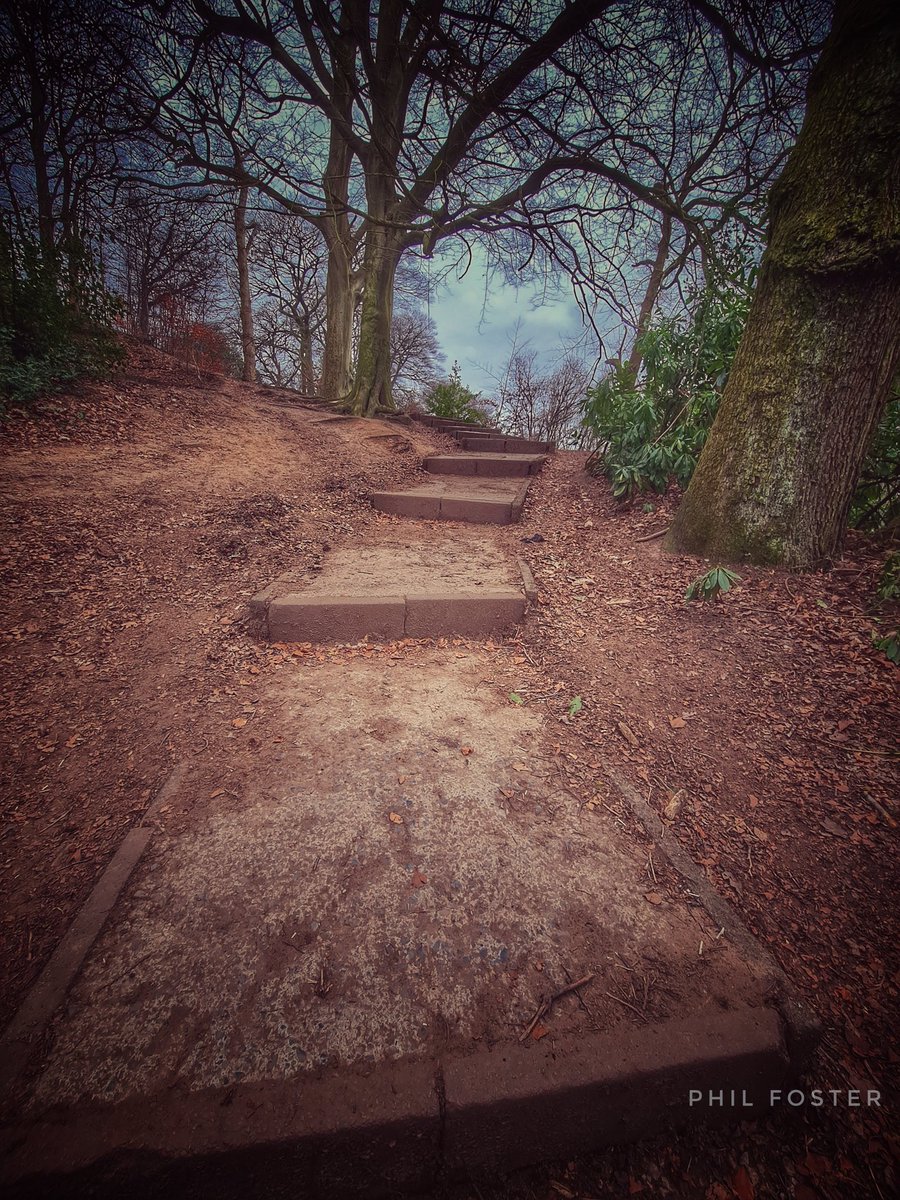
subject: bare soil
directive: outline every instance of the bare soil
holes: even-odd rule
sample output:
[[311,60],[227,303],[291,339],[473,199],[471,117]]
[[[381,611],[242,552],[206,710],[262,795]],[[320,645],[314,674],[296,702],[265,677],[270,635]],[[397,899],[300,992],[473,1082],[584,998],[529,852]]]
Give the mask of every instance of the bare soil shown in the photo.
[[[555,771],[584,818],[630,823],[601,768],[614,760],[737,908],[826,1023],[826,1036],[809,1087],[881,1089],[883,1107],[780,1110],[728,1132],[699,1131],[456,1191],[452,1195],[536,1197],[622,1195],[813,1200],[896,1195],[898,930],[896,921],[897,671],[871,644],[875,584],[883,552],[857,537],[832,571],[803,576],[745,568],[740,586],[720,605],[684,604],[684,588],[705,567],[637,539],[667,524],[677,498],[623,507],[583,471],[584,456],[558,453],[531,489],[523,525],[496,532],[500,544],[525,553],[537,577],[541,600],[518,637],[495,647],[495,685],[558,730]],[[0,801],[0,868],[7,903],[0,929],[3,1019],[9,1017],[130,825],[141,817],[176,761],[209,760],[222,739],[244,748],[246,772],[263,746],[254,724],[259,695],[298,659],[325,664],[372,650],[265,647],[251,640],[246,603],[255,592],[286,569],[316,575],[327,549],[379,541],[398,524],[375,515],[363,499],[370,488],[414,485],[422,454],[451,448],[441,436],[382,423],[331,420],[324,411],[286,406],[278,393],[191,373],[151,351],[134,347],[123,377],[45,402],[32,416],[14,414],[2,431],[3,725],[5,776]],[[236,801],[211,768],[193,794],[227,813]],[[669,887],[647,856],[646,891]],[[398,654],[426,655],[428,647],[408,646]],[[423,540],[437,535],[429,523],[418,523]]]
[[281,393],[191,371],[145,347],[131,346],[127,371],[109,384],[85,384],[72,394],[46,400],[33,415],[14,413],[1,432],[0,574],[5,598],[0,631],[0,663],[3,669],[3,781],[0,793],[0,868],[5,904],[0,930],[0,1020],[6,1022],[129,827],[140,817],[176,761],[209,745],[211,731],[239,714],[244,697],[239,682],[271,653],[248,636],[247,600],[286,568],[314,575],[329,547],[340,538],[358,538],[379,521],[364,498],[373,487],[403,485],[421,478],[420,457],[448,443],[442,436],[382,422],[334,420],[326,410],[285,405]]

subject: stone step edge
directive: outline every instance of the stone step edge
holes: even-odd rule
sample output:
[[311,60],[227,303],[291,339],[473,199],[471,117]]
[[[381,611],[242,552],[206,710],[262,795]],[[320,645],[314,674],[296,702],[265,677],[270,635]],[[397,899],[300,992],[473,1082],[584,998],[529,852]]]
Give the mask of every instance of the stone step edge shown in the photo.
[[[546,454],[487,452],[461,452],[457,454],[432,454],[423,459],[423,467],[430,474],[463,477],[479,477],[478,463],[498,469],[486,471],[481,478],[521,478],[538,474],[548,459]],[[447,463],[462,466],[473,464],[474,470],[441,470],[440,467]],[[507,472],[503,471],[504,466],[511,469]]]
[[[521,579],[521,588],[453,591],[412,591],[400,595],[370,596],[334,596],[326,593],[304,594],[288,574],[281,576],[250,599],[248,607],[258,636],[269,641],[317,641],[316,637],[288,636],[292,619],[297,626],[302,620],[314,631],[320,623],[326,633],[340,618],[347,633],[323,639],[330,641],[352,641],[374,636],[391,640],[406,637],[444,636],[453,633],[489,634],[504,626],[521,623],[530,607],[538,602],[538,590],[529,565],[522,557],[516,557],[516,563]],[[463,617],[461,629],[451,628]]]
[[739,1008],[586,1034],[563,1054],[548,1039],[523,1045],[514,1042],[468,1053],[444,1054],[437,1062],[388,1062],[278,1083],[249,1083],[193,1094],[170,1090],[113,1106],[80,1107],[6,1127],[0,1136],[7,1184],[23,1183],[30,1195],[52,1181],[54,1196],[82,1195],[94,1168],[102,1196],[122,1195],[129,1171],[143,1185],[155,1180],[158,1195],[187,1196],[202,1182],[204,1193],[230,1197],[257,1193],[248,1184],[265,1177],[269,1195],[291,1182],[296,1195],[380,1194],[392,1188],[426,1187],[440,1177],[464,1178],[477,1171],[505,1172],[546,1160],[561,1159],[703,1122],[768,1114],[773,1090],[783,1097],[807,1061],[814,1043],[778,1008]]
[[[518,522],[522,514],[527,493],[532,477],[527,476],[508,499],[475,494],[462,487],[458,491],[441,494],[433,493],[422,487],[411,487],[406,489],[375,491],[369,493],[368,498],[373,507],[390,515],[407,516],[411,514],[396,511],[390,505],[414,506],[416,500],[433,501],[435,509],[433,513],[413,515],[412,519],[450,520],[464,522],[477,520],[478,515],[491,514],[503,517],[501,521],[490,521],[484,523],[514,524]],[[387,502],[388,508],[380,507]]]

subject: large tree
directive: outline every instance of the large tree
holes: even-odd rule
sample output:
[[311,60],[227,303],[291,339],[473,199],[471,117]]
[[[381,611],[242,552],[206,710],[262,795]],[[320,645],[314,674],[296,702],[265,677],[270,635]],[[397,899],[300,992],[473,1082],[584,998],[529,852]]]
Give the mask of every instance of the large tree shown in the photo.
[[[437,0],[342,1],[308,0],[181,0],[174,26],[162,28],[154,44],[171,50],[167,64],[149,71],[148,84],[159,93],[158,118],[176,133],[179,163],[208,180],[249,185],[315,224],[328,246],[326,337],[322,389],[362,413],[391,407],[390,334],[395,275],[404,254],[428,255],[442,239],[496,238],[505,227],[530,246],[547,215],[565,210],[579,224],[586,206],[614,210],[626,223],[635,204],[697,232],[706,206],[732,202],[734,165],[722,155],[734,116],[762,111],[752,89],[743,82],[748,69],[778,88],[777,71],[809,54],[804,3],[780,0],[762,22],[755,3],[625,4],[609,0],[572,0],[535,5],[523,0],[486,0],[456,6]],[[253,77],[246,81],[256,116],[241,133],[241,172],[209,135],[208,106],[197,83],[197,63],[223,42],[252,47]],[[727,81],[709,102],[724,118],[710,145],[693,137],[685,164],[656,145],[674,122],[667,47],[675,41],[684,68],[673,91],[684,98],[717,80]],[[758,134],[741,142],[738,165],[753,180],[770,153]],[[700,124],[698,103],[674,123],[687,134]],[[350,370],[356,320],[356,370]],[[729,69],[736,58],[748,68]]]
[[747,560],[806,568],[826,562],[839,552],[850,500],[868,444],[900,364],[900,11],[888,0],[838,0],[831,34],[810,81],[807,114],[797,143],[771,195],[769,237],[745,331],[712,430],[668,538],[669,548],[724,560]]

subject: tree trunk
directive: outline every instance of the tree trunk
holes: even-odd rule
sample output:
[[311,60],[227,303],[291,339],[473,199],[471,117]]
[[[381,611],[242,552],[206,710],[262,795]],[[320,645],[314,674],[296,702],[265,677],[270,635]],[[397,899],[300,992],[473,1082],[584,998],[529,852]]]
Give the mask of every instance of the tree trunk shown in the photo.
[[329,242],[329,249],[326,282],[326,323],[322,367],[322,396],[328,400],[342,400],[350,393],[352,378],[352,339],[355,299],[350,258],[346,244],[341,241]]
[[[321,391],[325,400],[344,401],[351,390],[353,325],[355,299],[352,275],[353,267],[353,237],[349,216],[349,179],[352,153],[336,124],[332,122],[329,137],[329,154],[323,178],[325,217],[321,228],[328,251],[326,283],[326,320],[322,367]],[[340,35],[332,50],[333,102],[348,123],[352,125],[355,48],[347,14],[341,13]]]
[[250,280],[246,217],[249,187],[243,185],[239,190],[237,202],[234,209],[234,224],[237,258],[242,356],[243,360],[242,379],[247,382],[256,382],[256,351]]
[[48,127],[48,123],[45,112],[46,92],[39,73],[40,69],[32,60],[30,64],[31,80],[30,94],[31,104],[31,121],[29,131],[30,148],[33,162],[39,243],[44,256],[49,258],[55,247],[55,226],[52,191],[49,173],[49,155],[45,143]]
[[351,410],[358,415],[371,416],[380,411],[393,411],[395,407],[393,399],[390,342],[395,274],[399,256],[396,235],[388,233],[383,226],[373,224],[368,233],[365,253],[362,303],[355,377],[350,400]]
[[301,320],[299,326],[299,346],[301,389],[304,395],[311,396],[315,393],[315,379],[313,359],[313,344],[309,318],[305,316]]
[[726,561],[746,560],[808,569],[831,559],[839,552],[849,507],[867,446],[900,361],[900,19],[884,0],[839,0],[833,29],[810,82],[807,113],[798,141],[771,196],[769,240],[746,326],[712,430],[667,540],[667,548]]
[[669,213],[663,213],[661,219],[660,236],[656,255],[648,281],[641,307],[634,341],[627,365],[632,377],[636,379],[644,356],[639,342],[649,328],[661,288],[671,240],[672,221]]

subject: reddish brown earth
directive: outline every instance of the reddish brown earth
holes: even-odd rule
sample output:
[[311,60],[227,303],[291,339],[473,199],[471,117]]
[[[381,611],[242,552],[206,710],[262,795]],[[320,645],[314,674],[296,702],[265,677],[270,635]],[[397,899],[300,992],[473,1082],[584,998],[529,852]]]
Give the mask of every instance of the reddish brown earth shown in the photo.
[[[559,719],[561,776],[569,792],[604,819],[620,808],[597,763],[613,758],[752,926],[826,1024],[825,1038],[808,1087],[881,1089],[883,1108],[782,1110],[726,1132],[703,1130],[452,1192],[475,1197],[697,1196],[705,1200],[864,1197],[895,1195],[898,936],[895,912],[897,805],[897,672],[870,643],[874,587],[883,553],[857,538],[833,572],[804,576],[750,569],[721,605],[684,604],[682,593],[701,567],[636,539],[666,525],[675,500],[621,507],[583,471],[584,455],[559,454],[532,487],[523,524],[497,533],[534,568],[542,599],[519,636],[497,655],[496,673],[523,702]],[[248,764],[257,753],[253,696],[292,658],[293,650],[256,645],[250,636],[245,603],[258,588],[289,567],[315,571],[326,546],[381,539],[387,528],[363,499],[371,488],[415,483],[421,455],[448,444],[437,435],[366,422],[324,421],[322,411],[279,407],[280,394],[186,371],[150,351],[134,349],[123,377],[44,403],[35,417],[14,414],[2,432],[3,726],[4,785],[0,798],[0,867],[6,904],[1,927],[3,1020],[9,1017],[125,833],[144,811],[174,763],[213,748],[223,736],[245,738]],[[325,661],[361,650],[304,650]],[[569,703],[577,694],[583,708],[570,718]],[[221,790],[211,776],[205,798]]]

